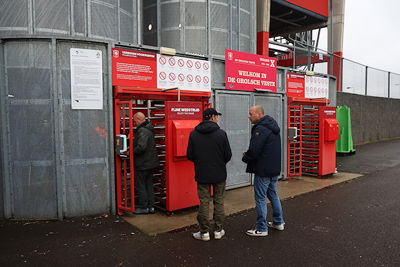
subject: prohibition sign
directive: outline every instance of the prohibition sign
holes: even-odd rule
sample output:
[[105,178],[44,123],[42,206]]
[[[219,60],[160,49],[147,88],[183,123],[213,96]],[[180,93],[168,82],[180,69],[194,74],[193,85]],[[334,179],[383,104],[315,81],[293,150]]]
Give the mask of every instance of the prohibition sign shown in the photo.
[[166,58],[162,56],[159,58],[159,63],[163,65],[165,65],[166,61]]
[[176,77],[175,73],[172,73],[172,71],[169,75],[169,77],[170,81],[174,81]]
[[183,82],[185,78],[184,74],[180,73],[178,76],[178,80],[181,82]]
[[202,68],[201,67],[201,63],[198,61],[195,62],[195,67],[198,69]]
[[204,76],[203,79],[204,84],[208,84],[209,80],[209,77],[208,76]]
[[192,82],[193,80],[193,76],[190,74],[187,75],[187,80],[188,82]]
[[165,80],[166,78],[166,73],[165,72],[161,72],[159,73],[159,77],[161,80]]
[[178,62],[179,67],[183,67],[184,65],[184,60],[183,59],[179,59]]
[[170,66],[174,66],[175,64],[175,60],[172,56],[171,59],[170,57],[168,61]]
[[208,62],[204,62],[203,65],[204,70],[208,70],[209,69],[209,65]]
[[201,82],[201,78],[200,75],[196,75],[195,79],[197,83],[200,83]]
[[193,64],[194,63],[190,60],[189,59],[186,63],[186,64],[188,68],[192,68]]

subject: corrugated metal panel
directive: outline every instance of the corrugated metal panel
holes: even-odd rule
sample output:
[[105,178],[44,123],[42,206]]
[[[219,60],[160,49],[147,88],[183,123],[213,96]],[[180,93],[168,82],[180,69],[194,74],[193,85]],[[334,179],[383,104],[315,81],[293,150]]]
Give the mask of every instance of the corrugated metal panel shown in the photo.
[[[67,217],[107,212],[110,208],[110,179],[115,179],[108,176],[108,170],[110,167],[108,163],[108,158],[113,156],[108,153],[108,120],[107,93],[108,89],[107,70],[107,51],[105,46],[93,44],[81,44],[65,42],[60,42],[57,46],[57,68],[59,72],[58,83],[59,83],[62,97],[62,113],[60,119],[61,148],[60,148],[62,164],[61,175],[65,185],[64,214]],[[71,110],[70,79],[70,48],[77,48],[101,50],[103,57],[103,101],[104,105],[103,110]]]
[[37,34],[38,35],[62,35],[83,36],[114,41],[120,41],[135,44],[137,43],[138,26],[137,19],[137,0],[37,0],[33,1],[23,0],[4,0],[0,2],[0,36],[5,35]]
[[136,16],[137,12],[136,7],[136,3],[135,6],[132,0],[120,0],[120,10],[119,8],[120,16],[120,41],[126,42],[129,43],[137,43],[137,21]]
[[0,1],[0,35],[23,34],[28,34],[28,1],[24,0],[15,0],[13,1]]
[[225,86],[225,62],[221,60],[213,60],[212,63],[212,68],[211,73],[212,77],[212,85],[215,89],[215,87],[220,88],[222,87],[223,89]]
[[46,0],[33,0],[34,6],[34,32],[41,34],[70,34],[69,17],[69,1],[61,0],[54,0],[50,1]]
[[228,174],[227,183],[227,189],[248,185],[251,184],[251,176],[245,172],[246,166],[241,160],[242,158],[242,152],[247,150],[250,138],[250,125],[247,114],[251,104],[251,94],[244,92],[242,93],[236,92],[216,91],[215,101],[217,110],[222,113],[222,115],[219,120],[219,126],[227,132],[232,152],[232,158],[227,167]]
[[116,0],[112,3],[108,3],[104,1],[95,1],[91,0],[89,4],[90,21],[89,28],[89,36],[97,38],[102,37],[106,39],[113,40],[118,40],[118,33],[116,13]]
[[86,36],[87,32],[86,25],[87,16],[86,18],[87,8],[86,1],[84,0],[73,0],[73,12],[73,22],[72,20],[73,26],[73,30],[76,35]]
[[9,141],[8,151],[9,155],[11,198],[11,210],[13,216],[21,218],[38,218],[57,217],[56,200],[56,184],[54,154],[54,127],[52,114],[51,71],[51,46],[49,42],[32,42],[9,42],[5,44],[5,55],[6,83],[8,94],[15,97],[7,99],[8,109],[9,133],[8,137]]
[[169,2],[163,1],[161,3],[161,30],[160,28],[161,34],[161,46],[171,47],[181,51],[185,51],[181,44],[181,30],[184,25],[180,18],[180,5],[179,0],[174,1],[167,1]]
[[230,24],[230,13],[229,6],[227,1],[214,1],[210,3],[211,12],[210,13],[210,54],[214,55],[225,56],[225,48],[230,48],[230,40],[229,36]]
[[197,2],[193,3],[187,2],[185,5],[185,47],[187,52],[196,53],[206,55],[207,53],[207,27],[206,29],[207,21],[207,5],[203,3],[199,3]]
[[3,167],[6,161],[5,157],[7,152],[5,148],[6,146],[6,139],[5,141],[6,131],[5,100],[5,95],[6,91],[4,87],[5,86],[4,77],[4,68],[3,61],[4,63],[3,50],[4,45],[0,42],[0,63],[1,61],[0,68],[0,107],[0,218],[5,217],[4,207],[6,202],[4,198],[4,194],[5,190],[4,186],[6,174],[6,168]]

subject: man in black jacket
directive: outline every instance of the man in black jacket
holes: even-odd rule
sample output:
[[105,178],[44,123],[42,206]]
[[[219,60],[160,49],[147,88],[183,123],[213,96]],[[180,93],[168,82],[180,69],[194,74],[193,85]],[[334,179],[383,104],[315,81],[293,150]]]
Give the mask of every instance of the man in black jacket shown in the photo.
[[154,137],[154,129],[150,121],[146,120],[145,115],[141,112],[136,112],[133,117],[134,122],[137,127],[135,132],[136,134],[133,143],[134,162],[135,174],[135,186],[140,199],[135,205],[135,214],[141,214],[154,213],[154,192],[152,178],[152,170],[160,166]]
[[[244,152],[242,160],[247,164],[246,172],[255,173],[254,182],[254,193],[256,206],[257,218],[255,229],[249,230],[245,233],[251,236],[268,236],[268,227],[280,230],[284,230],[284,223],[282,215],[282,210],[281,203],[276,190],[277,186],[278,176],[281,171],[281,148],[280,129],[276,121],[271,117],[267,115],[264,116],[264,109],[260,106],[252,106],[249,111],[249,119],[254,126],[252,127],[250,144],[248,150]],[[267,222],[267,209],[266,196],[270,200],[273,211],[273,222]]]
[[218,116],[223,115],[211,107],[203,111],[203,121],[197,125],[190,135],[187,150],[187,158],[194,163],[195,171],[195,179],[197,183],[197,189],[200,202],[197,218],[199,225],[200,231],[193,234],[193,238],[205,241],[210,240],[209,204],[211,197],[211,185],[213,189],[213,198],[214,212],[213,216],[215,224],[214,239],[221,239],[225,234],[223,227],[223,223],[225,218],[224,209],[224,202],[225,188],[227,175],[226,164],[230,161],[232,154],[228,138],[226,132],[221,129],[218,125]]

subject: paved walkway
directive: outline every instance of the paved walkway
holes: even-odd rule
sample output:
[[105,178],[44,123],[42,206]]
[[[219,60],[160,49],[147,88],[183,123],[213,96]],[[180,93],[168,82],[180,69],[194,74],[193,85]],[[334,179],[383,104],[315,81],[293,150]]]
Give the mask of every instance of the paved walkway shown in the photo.
[[[140,230],[123,220],[119,216],[109,215],[71,218],[60,221],[34,221],[0,220],[0,266],[168,266],[369,266],[399,266],[400,260],[399,224],[400,218],[399,208],[400,198],[400,139],[355,147],[358,152],[350,157],[337,157],[339,173],[323,179],[305,178],[278,182],[281,198],[287,198],[282,202],[285,224],[285,231],[269,231],[268,237],[249,237],[244,233],[255,225],[256,215],[252,198],[252,187],[227,191],[227,213],[232,214],[239,210],[248,209],[226,217],[225,227],[226,235],[220,240],[211,239],[208,243],[192,239],[191,233],[197,231],[194,216],[196,209],[187,210],[169,217],[161,213],[150,216],[134,216],[125,219],[136,221],[145,220],[149,226],[148,230],[141,226]],[[170,224],[174,227],[157,230],[153,225]],[[193,225],[175,231],[154,235],[185,225]],[[363,173],[357,180],[349,173]]]
[[[127,215],[122,218],[148,235],[154,235],[178,229],[195,224],[197,224],[196,216],[197,214],[197,208],[194,207],[183,211],[178,211],[169,216],[162,212],[150,215]],[[316,178],[304,177],[278,182],[278,194],[282,200],[290,198],[306,193],[314,191],[353,179],[362,175],[360,174],[348,173],[342,172],[327,176],[322,179]],[[255,206],[252,186],[226,191],[225,206],[225,211],[226,215],[231,215],[246,210],[254,208]],[[212,203],[210,206],[210,218],[212,218]]]

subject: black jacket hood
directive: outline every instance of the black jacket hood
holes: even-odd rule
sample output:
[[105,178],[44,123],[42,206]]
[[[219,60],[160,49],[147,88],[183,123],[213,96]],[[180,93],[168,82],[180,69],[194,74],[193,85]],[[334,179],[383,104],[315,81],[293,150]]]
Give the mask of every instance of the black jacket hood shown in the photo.
[[280,130],[280,129],[277,123],[273,118],[268,115],[266,115],[262,118],[261,118],[257,124],[258,125],[262,126],[269,129],[270,130],[275,134],[279,134]]
[[221,129],[220,128],[217,123],[210,121],[203,121],[195,127],[195,130],[203,134],[210,133],[215,131],[219,129]]

